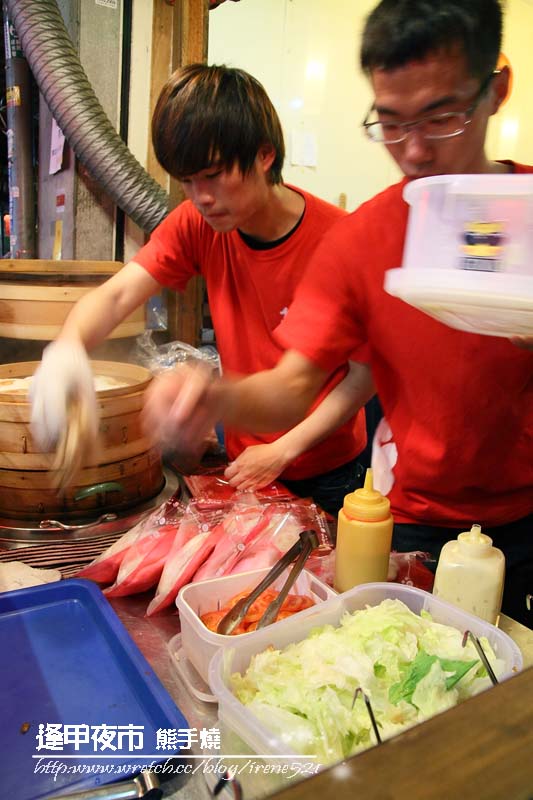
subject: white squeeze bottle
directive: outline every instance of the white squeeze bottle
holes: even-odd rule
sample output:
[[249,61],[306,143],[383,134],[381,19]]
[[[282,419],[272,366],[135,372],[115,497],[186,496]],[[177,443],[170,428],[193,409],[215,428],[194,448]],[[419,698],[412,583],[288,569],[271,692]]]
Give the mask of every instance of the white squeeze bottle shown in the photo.
[[345,496],[343,507],[339,512],[337,533],[334,588],[341,593],[361,583],[387,580],[393,527],[393,519],[390,513],[390,501],[373,487],[372,469],[367,469],[364,486]]
[[459,534],[457,539],[447,542],[442,549],[438,562],[433,590],[433,594],[442,598],[467,611],[495,625],[501,608],[505,573],[505,558],[501,550],[492,546],[492,539],[481,532],[481,525],[473,524],[471,530]]

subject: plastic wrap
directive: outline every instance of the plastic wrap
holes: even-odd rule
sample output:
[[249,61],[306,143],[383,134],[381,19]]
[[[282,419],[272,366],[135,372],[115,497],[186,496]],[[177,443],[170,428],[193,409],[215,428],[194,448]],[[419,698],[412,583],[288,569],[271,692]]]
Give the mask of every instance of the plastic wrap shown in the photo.
[[175,600],[180,589],[189,582],[199,567],[208,557],[213,550],[223,534],[223,527],[221,523],[222,515],[221,510],[202,510],[193,500],[187,508],[166,559],[156,592],[155,596],[148,606],[147,611],[148,616],[161,611],[171,605]]
[[86,578],[102,584],[112,583],[116,579],[123,560],[134,543],[168,521],[174,521],[179,520],[183,513],[185,507],[175,496],[166,501],[141,520],[88,565],[77,573],[75,577]]
[[151,331],[147,330],[136,339],[136,358],[138,362],[150,370],[154,375],[172,369],[179,364],[191,361],[201,361],[212,367],[219,374],[221,370],[218,353],[214,347],[196,348],[184,342],[176,341],[160,344],[156,344]]
[[157,584],[163,569],[164,563],[180,525],[184,510],[184,505],[178,502],[174,504],[165,503],[161,514],[150,524],[145,525],[135,540],[131,542],[130,546],[122,558],[116,579],[112,586],[103,591],[107,596],[123,596],[142,592]]

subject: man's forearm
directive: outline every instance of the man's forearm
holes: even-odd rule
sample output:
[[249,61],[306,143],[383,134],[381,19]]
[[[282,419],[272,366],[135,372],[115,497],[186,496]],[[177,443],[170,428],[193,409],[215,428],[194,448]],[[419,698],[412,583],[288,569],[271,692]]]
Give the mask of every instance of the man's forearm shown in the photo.
[[159,284],[139,265],[134,262],[130,262],[111,278],[82,297],[76,304],[68,316],[59,335],[60,339],[75,340],[83,345],[89,350],[104,341],[109,334],[134,310],[144,303],[147,299],[159,289]]
[[68,316],[61,330],[58,338],[66,340],[76,341],[80,343],[89,351],[103,341],[122,320],[116,319],[110,308],[103,305],[99,298],[98,290],[93,290],[79,300]]
[[357,413],[374,394],[375,390],[370,371],[366,365],[352,363],[349,371],[345,377],[304,420],[292,428],[278,440],[291,461],[326,438]]
[[213,390],[220,392],[220,404],[223,421],[232,427],[257,432],[285,430],[298,424],[304,417],[327,377],[327,373],[295,351],[287,351],[275,368],[267,370],[236,380],[229,379],[222,381],[219,387]]
[[256,432],[285,430],[299,422],[304,416],[328,374],[295,351],[286,352],[276,367],[244,378],[224,378],[215,380],[203,365],[182,365],[155,378],[146,392],[143,419],[147,433],[160,442],[180,442],[182,449],[191,451],[219,419],[234,428]]

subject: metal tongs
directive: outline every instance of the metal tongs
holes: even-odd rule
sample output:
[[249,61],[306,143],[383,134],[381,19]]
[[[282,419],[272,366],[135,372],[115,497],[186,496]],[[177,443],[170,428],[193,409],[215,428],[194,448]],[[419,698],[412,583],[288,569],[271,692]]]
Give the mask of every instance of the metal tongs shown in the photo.
[[476,649],[482,663],[487,672],[490,679],[493,685],[497,685],[499,682],[490,664],[486,654],[478,638],[469,630],[465,630],[462,641],[462,645],[464,648],[468,640],[470,640]]
[[127,781],[121,781],[96,788],[90,788],[77,792],[62,795],[54,795],[50,800],[136,800],[140,797],[144,800],[160,800],[163,796],[158,776],[150,770],[144,770],[135,777]]
[[354,695],[351,708],[353,709],[356,701],[359,696],[363,697],[367,711],[376,740],[377,744],[381,744],[382,742],[377,723],[372,707],[370,700],[366,693],[363,691],[362,687],[357,687],[354,693]]
[[252,605],[257,599],[294,560],[295,562],[287,578],[276,599],[268,605],[264,613],[257,623],[257,630],[275,621],[282,605],[303,567],[310,553],[319,546],[318,536],[314,530],[308,529],[299,533],[299,539],[272,568],[261,582],[245,597],[240,599],[230,611],[222,618],[217,628],[217,633],[226,635],[230,634],[244,618]]

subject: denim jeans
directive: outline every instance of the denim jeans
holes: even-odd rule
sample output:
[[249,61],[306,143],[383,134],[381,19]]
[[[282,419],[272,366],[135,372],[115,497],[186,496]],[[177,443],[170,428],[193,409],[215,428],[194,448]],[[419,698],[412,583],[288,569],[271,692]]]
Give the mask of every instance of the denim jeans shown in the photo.
[[342,506],[345,495],[355,490],[363,485],[365,470],[356,458],[328,472],[310,478],[299,480],[283,480],[282,483],[292,492],[300,497],[311,497],[316,504],[335,517]]
[[[527,594],[533,594],[533,514],[517,521],[493,528],[482,527],[482,531],[492,538],[494,546],[502,549],[506,560],[506,574],[502,610],[505,614],[529,628],[533,628],[533,611],[527,611],[526,600]],[[419,550],[431,553],[435,560],[426,565],[435,572],[441,548],[448,540],[457,538],[458,533],[471,528],[470,524],[457,528],[443,528],[432,526],[404,524],[395,524],[393,535],[393,549],[402,552],[406,552]]]

